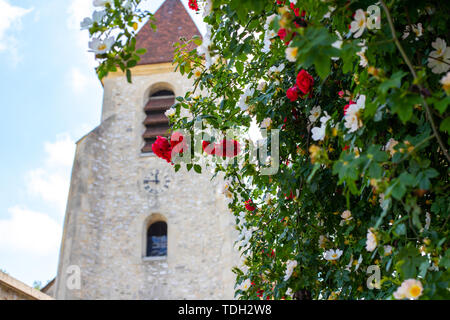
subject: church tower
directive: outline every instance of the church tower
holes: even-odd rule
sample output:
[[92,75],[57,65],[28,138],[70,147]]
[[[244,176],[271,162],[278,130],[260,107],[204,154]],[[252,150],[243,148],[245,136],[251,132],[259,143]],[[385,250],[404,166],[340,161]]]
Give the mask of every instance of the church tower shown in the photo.
[[213,179],[206,173],[200,175],[183,169],[175,173],[172,166],[151,152],[151,146],[157,135],[167,135],[168,123],[164,113],[175,101],[175,96],[183,96],[192,86],[192,81],[173,71],[173,44],[181,37],[189,38],[200,33],[180,0],[166,0],[155,14],[157,31],[153,32],[148,24],[142,27],[137,36],[137,48],[144,47],[148,49],[138,65],[132,69],[133,83],[128,85],[124,74],[111,74],[104,81],[104,94],[101,124],[78,141],[73,167],[55,287],[55,298],[60,299],[233,299],[235,277],[231,270],[238,261],[238,255],[233,246],[236,236],[233,216],[229,212],[222,192],[223,180]]

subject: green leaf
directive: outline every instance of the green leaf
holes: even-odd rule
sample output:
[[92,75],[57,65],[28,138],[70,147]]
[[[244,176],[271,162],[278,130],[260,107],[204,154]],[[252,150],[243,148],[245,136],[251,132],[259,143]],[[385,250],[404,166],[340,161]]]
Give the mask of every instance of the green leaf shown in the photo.
[[418,173],[415,179],[415,185],[418,185],[420,189],[427,190],[431,189],[431,183],[430,179],[437,177],[439,174],[435,169],[431,168],[427,168],[427,169]]
[[330,72],[331,66],[331,61],[329,56],[322,54],[319,52],[317,52],[314,64],[317,72],[319,76],[323,79],[327,77]]
[[130,69],[126,69],[126,76],[128,83],[132,83],[131,78],[131,71]]
[[137,60],[129,60],[127,63],[127,68],[131,68],[137,65]]
[[415,183],[415,178],[410,174],[406,172],[403,172],[399,177],[401,183],[408,186],[413,186]]
[[443,120],[441,124],[439,129],[441,129],[439,130],[447,133],[450,133],[450,117],[448,117],[444,120]]
[[430,265],[429,261],[424,261],[420,264],[419,268],[419,272],[418,276],[422,278],[424,278],[426,276],[428,269]]
[[417,248],[413,247],[403,247],[400,251],[396,258],[397,258],[396,268],[401,274],[403,279],[415,278],[417,277],[418,269],[421,265],[427,258],[421,256]]
[[393,113],[397,114],[402,122],[405,123],[410,120],[414,110],[414,106],[423,102],[421,97],[417,95],[411,94],[404,95],[402,91],[397,90],[388,97],[387,102],[391,109]]
[[450,249],[447,249],[444,256],[440,259],[439,264],[441,266],[445,268],[450,268]]
[[440,100],[435,100],[433,104],[436,109],[442,114],[446,111],[448,106],[450,103],[450,96],[446,96],[446,97]]
[[390,78],[383,82],[378,86],[378,90],[384,95],[386,95],[389,89],[392,88],[400,88],[402,79],[407,73],[408,72],[400,71],[396,71]]
[[197,173],[201,174],[202,170],[202,167],[200,165],[196,164],[194,166],[194,171]]
[[342,71],[344,74],[353,71],[354,63],[354,61],[359,57],[355,54],[361,49],[353,42],[349,42],[351,43],[345,43],[342,47],[340,51],[340,56],[344,62]]
[[144,55],[147,51],[147,49],[145,48],[141,48],[136,50],[136,54],[140,55]]
[[406,192],[406,188],[404,184],[398,178],[392,181],[394,182],[386,189],[386,195],[391,195],[396,199],[400,201]]
[[242,76],[244,69],[244,64],[240,61],[236,61],[235,64],[236,69],[240,76],[241,74]]
[[382,168],[379,164],[375,163],[371,163],[370,167],[369,168],[368,175],[369,173],[370,177],[377,179],[381,178],[382,174]]

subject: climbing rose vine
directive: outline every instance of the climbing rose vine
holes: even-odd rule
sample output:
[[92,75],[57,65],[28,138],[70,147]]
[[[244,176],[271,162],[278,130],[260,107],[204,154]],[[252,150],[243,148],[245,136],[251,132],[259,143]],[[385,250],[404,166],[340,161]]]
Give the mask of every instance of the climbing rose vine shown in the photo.
[[[181,162],[174,165],[176,172],[182,165],[199,172],[208,168],[224,175],[227,182],[223,190],[236,221],[239,237],[235,246],[240,250],[242,262],[232,270],[236,273],[236,296],[242,299],[449,299],[450,234],[449,155],[450,50],[448,38],[450,3],[445,1],[392,1],[302,0],[283,1],[267,0],[208,0],[189,2],[189,7],[201,14],[206,24],[205,37],[180,41],[175,49],[175,65],[177,70],[194,81],[194,89],[179,98],[169,113],[173,132],[179,129],[194,135],[196,122],[202,121],[202,132],[236,130],[244,133],[259,128],[279,131],[279,153],[271,148],[272,135],[263,136],[268,145],[270,160],[250,161],[250,140],[242,136],[231,142],[232,150],[228,166],[214,161],[224,157],[223,140],[203,139],[199,152],[191,150],[194,164]],[[88,29],[98,50],[100,79],[119,65],[131,80],[133,62],[129,66],[125,56],[117,56],[118,48],[138,52],[141,48],[132,48],[133,36],[127,44],[102,37],[98,32],[112,28],[113,17],[124,18],[123,0],[106,4],[106,15]],[[160,140],[154,153],[168,160],[169,141]],[[261,169],[279,162],[279,169],[267,176]],[[188,50],[190,43],[196,43],[196,49]],[[123,27],[134,25],[129,20]],[[131,1],[134,9],[139,1]]]

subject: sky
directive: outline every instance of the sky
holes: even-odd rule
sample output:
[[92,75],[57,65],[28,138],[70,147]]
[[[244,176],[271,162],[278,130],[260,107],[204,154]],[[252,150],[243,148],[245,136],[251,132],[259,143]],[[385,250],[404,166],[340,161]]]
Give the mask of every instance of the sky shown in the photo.
[[[2,114],[0,119],[0,269],[31,286],[37,280],[44,285],[56,276],[65,210],[75,149],[75,142],[99,124],[103,94],[103,90],[94,70],[96,63],[92,53],[88,52],[88,30],[80,31],[79,22],[93,12],[92,0],[0,0],[0,109]],[[144,7],[153,12],[162,4],[163,0],[143,0]],[[203,34],[204,30],[200,15],[188,10]],[[182,0],[186,8],[188,0]]]

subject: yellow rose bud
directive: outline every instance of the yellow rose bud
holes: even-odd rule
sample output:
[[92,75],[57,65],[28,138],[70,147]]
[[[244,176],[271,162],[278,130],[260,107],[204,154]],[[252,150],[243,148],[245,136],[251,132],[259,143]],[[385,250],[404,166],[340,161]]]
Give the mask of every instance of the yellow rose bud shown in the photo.
[[376,77],[378,76],[379,72],[380,71],[376,68],[372,66],[369,66],[368,71],[368,73]]

